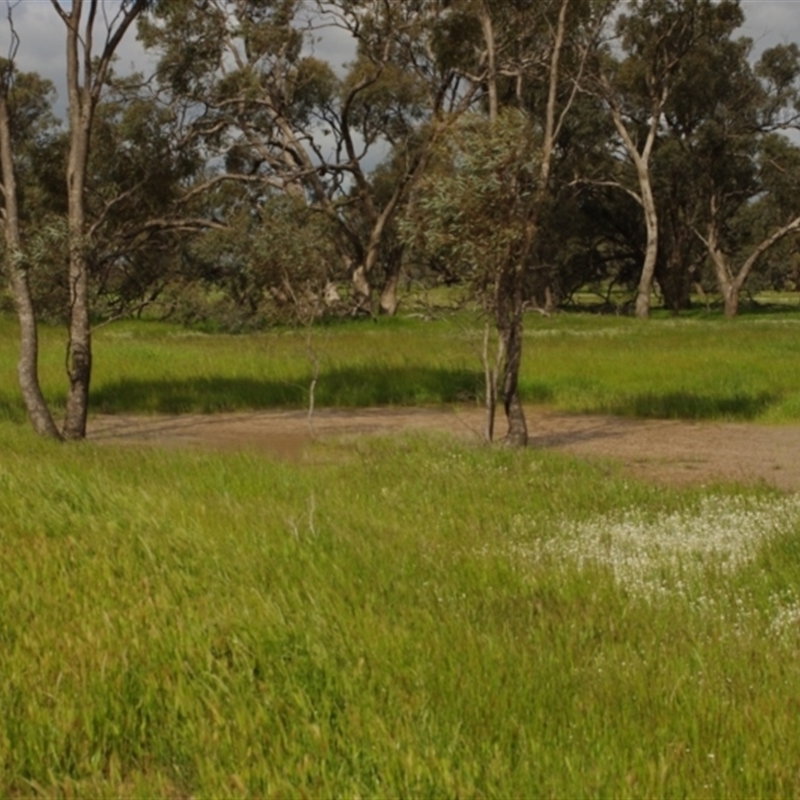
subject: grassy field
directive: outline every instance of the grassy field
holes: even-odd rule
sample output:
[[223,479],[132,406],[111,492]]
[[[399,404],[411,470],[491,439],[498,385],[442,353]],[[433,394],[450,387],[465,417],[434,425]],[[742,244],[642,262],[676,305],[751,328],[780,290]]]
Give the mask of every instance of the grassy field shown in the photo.
[[[303,463],[286,464],[247,454],[209,454],[40,442],[18,421],[10,324],[5,323],[0,351],[5,419],[0,420],[0,793],[4,797],[610,797],[800,796],[800,499],[762,488],[726,486],[673,490],[633,480],[611,466],[547,454],[462,446],[438,437],[318,444]],[[782,315],[736,321],[652,321],[565,317],[529,321],[524,386],[525,395],[563,408],[780,421],[794,418],[800,392],[797,317]],[[124,324],[98,333],[95,407],[108,411],[209,410],[305,403],[309,369],[304,338],[291,333],[238,338],[192,335],[167,326]],[[472,351],[478,339],[459,321],[344,324],[314,334],[322,365],[318,402],[342,404],[473,401],[480,382]],[[55,332],[45,332],[45,390],[58,399],[63,357]]]
[[[451,315],[432,322],[413,319],[350,322],[317,328],[312,334],[310,355],[306,333],[289,329],[244,336],[202,334],[162,323],[124,322],[102,328],[96,333],[92,410],[99,412],[189,412],[306,406],[314,358],[318,359],[320,374],[315,396],[318,405],[351,407],[377,405],[480,403],[484,386],[480,361],[481,326],[467,315]],[[525,401],[577,412],[607,412],[621,415],[701,419],[733,419],[778,422],[800,419],[800,313],[785,312],[745,316],[734,321],[712,318],[640,320],[584,314],[564,314],[546,318],[533,314],[527,321],[521,388]],[[0,318],[0,418],[23,420],[14,371],[16,348],[13,323]],[[43,329],[42,370],[44,391],[54,404],[64,403],[64,333],[47,328]]]

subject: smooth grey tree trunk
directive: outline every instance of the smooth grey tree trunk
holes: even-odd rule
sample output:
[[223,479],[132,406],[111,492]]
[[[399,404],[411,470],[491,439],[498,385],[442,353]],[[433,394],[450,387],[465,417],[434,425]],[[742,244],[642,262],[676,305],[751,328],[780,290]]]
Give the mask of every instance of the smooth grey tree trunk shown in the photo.
[[355,312],[366,310],[371,312],[371,300],[372,290],[371,285],[368,279],[366,270],[364,265],[360,264],[353,272],[352,279],[352,286]]
[[659,222],[653,193],[650,169],[650,159],[657,136],[659,123],[667,97],[666,88],[654,99],[648,130],[641,153],[624,120],[618,104],[613,98],[613,93],[607,80],[604,75],[603,80],[607,99],[611,106],[611,115],[613,123],[636,170],[639,193],[629,192],[641,205],[644,212],[647,238],[644,263],[637,288],[635,311],[637,317],[648,318],[650,311],[650,298],[653,286],[658,250]]
[[67,358],[68,388],[63,434],[66,439],[85,439],[92,360],[89,303],[89,283],[85,236],[85,191],[90,137],[94,108],[94,102],[87,88],[79,85],[78,34],[77,23],[68,33],[68,75],[70,131],[70,140],[67,169],[68,201],[70,318]]
[[69,102],[69,150],[67,168],[68,203],[70,320],[67,356],[67,372],[69,381],[63,434],[66,439],[85,439],[92,365],[89,286],[89,271],[85,197],[90,144],[95,112],[108,71],[120,43],[131,25],[147,5],[146,0],[134,0],[120,9],[113,23],[107,24],[102,52],[96,56],[93,52],[93,40],[98,12],[103,13],[104,9],[98,0],[72,0],[68,11],[56,0],[50,1],[66,27],[67,83]]
[[17,371],[23,401],[32,426],[38,434],[60,439],[60,434],[41,391],[38,372],[38,334],[35,312],[31,296],[27,270],[22,251],[16,181],[16,174],[11,141],[11,129],[8,105],[8,83],[4,82],[0,89],[0,163],[2,167],[2,189],[4,197],[3,219],[6,251],[6,261],[11,291],[20,328],[20,354]]

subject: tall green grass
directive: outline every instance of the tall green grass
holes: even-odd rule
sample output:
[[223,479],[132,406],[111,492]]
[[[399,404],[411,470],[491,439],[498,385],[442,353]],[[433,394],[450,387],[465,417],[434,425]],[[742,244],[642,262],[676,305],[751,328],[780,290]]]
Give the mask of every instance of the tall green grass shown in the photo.
[[[430,322],[414,319],[344,322],[315,328],[309,341],[306,332],[287,329],[241,336],[203,334],[156,322],[122,322],[99,329],[95,338],[95,369],[91,401],[94,412],[188,412],[306,406],[316,360],[319,371],[315,399],[318,406],[346,406],[481,403],[483,378],[479,355],[482,331],[479,321],[461,312]],[[779,314],[748,315],[733,321],[711,318],[637,320],[584,314],[562,314],[547,318],[534,315],[527,319],[521,385],[524,400],[564,410],[668,418],[753,420],[776,422],[800,419],[800,315],[792,311]],[[14,371],[17,349],[12,321],[0,318],[0,418],[23,419]],[[64,345],[62,332],[45,327],[42,332],[42,379],[46,396],[57,406],[64,403]]]
[[[442,438],[318,445],[304,464],[288,465],[249,455],[211,455],[93,446],[66,447],[36,440],[23,429],[3,422],[0,435],[0,795],[13,797],[458,796],[515,797],[789,796],[798,793],[800,665],[798,505],[766,490],[670,490],[629,480],[614,469],[541,453],[469,448]],[[649,544],[640,571],[625,549],[638,529]],[[683,537],[702,524],[704,545]],[[741,517],[741,549],[729,535]]]
[[[288,465],[246,454],[217,455],[84,445],[66,447],[35,439],[24,425],[14,378],[14,326],[0,322],[0,796],[135,797],[306,796],[791,796],[800,793],[800,592],[800,503],[763,488],[666,489],[628,479],[609,464],[590,465],[551,454],[468,448],[443,438],[318,444],[303,463]],[[289,330],[240,337],[197,334],[159,323],[122,323],[97,331],[93,409],[110,412],[173,412],[306,405],[314,357],[320,361],[317,404],[340,405],[477,402],[482,382],[478,359],[479,325],[462,315],[436,321],[402,320],[332,325],[306,336]],[[564,409],[640,415],[785,421],[800,414],[799,319],[787,314],[736,320],[632,320],[573,315],[528,320],[522,386],[525,399]],[[55,404],[63,401],[63,343],[59,331],[43,329],[42,370],[45,392]]]

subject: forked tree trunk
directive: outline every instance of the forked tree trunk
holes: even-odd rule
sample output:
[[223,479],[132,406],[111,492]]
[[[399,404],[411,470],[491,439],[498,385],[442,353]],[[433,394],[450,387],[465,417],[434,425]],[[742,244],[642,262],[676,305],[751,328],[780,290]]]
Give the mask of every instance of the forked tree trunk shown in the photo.
[[0,88],[0,167],[2,171],[2,190],[4,197],[3,217],[6,251],[6,261],[11,291],[20,327],[20,355],[18,365],[18,377],[24,405],[34,430],[41,435],[60,439],[60,434],[41,391],[38,373],[38,335],[35,313],[31,296],[27,272],[22,253],[15,169],[11,144],[11,135],[8,105],[8,82]]
[[90,143],[95,112],[109,69],[119,45],[129,28],[147,5],[147,0],[132,0],[122,5],[113,19],[116,24],[106,21],[106,38],[99,56],[92,51],[98,13],[104,13],[104,5],[96,0],[72,0],[68,11],[56,0],[50,2],[66,27],[67,86],[69,98],[69,150],[67,168],[68,206],[70,315],[67,366],[69,382],[63,436],[68,439],[85,439],[92,363],[85,190]]
[[718,219],[719,199],[712,195],[711,204],[711,220],[708,226],[707,238],[697,233],[705,243],[714,267],[717,280],[723,299],[725,316],[729,318],[738,315],[740,295],[746,281],[758,260],[769,248],[788,235],[800,230],[800,217],[795,218],[785,225],[775,231],[755,248],[735,274],[730,265],[728,258],[721,245]]
[[70,142],[67,167],[69,249],[69,282],[70,314],[67,359],[68,387],[63,435],[67,439],[85,439],[92,363],[89,294],[89,279],[85,237],[85,190],[90,138],[94,108],[94,100],[87,88],[79,86],[78,33],[77,22],[68,32],[68,44],[67,48],[70,128]]
[[[574,98],[574,91],[559,115],[556,114],[560,71],[560,59],[565,40],[570,0],[561,0],[549,61],[548,92],[542,141],[538,187],[522,219],[523,229],[521,247],[503,267],[497,285],[496,307],[497,327],[504,355],[501,388],[503,402],[508,424],[506,444],[515,447],[526,447],[528,440],[527,426],[519,392],[519,372],[521,366],[523,335],[523,304],[525,273],[536,235],[539,216],[550,191],[550,177],[556,141],[566,114]],[[486,46],[489,116],[492,123],[497,122],[497,70],[490,2],[483,0],[479,9],[481,25]]]

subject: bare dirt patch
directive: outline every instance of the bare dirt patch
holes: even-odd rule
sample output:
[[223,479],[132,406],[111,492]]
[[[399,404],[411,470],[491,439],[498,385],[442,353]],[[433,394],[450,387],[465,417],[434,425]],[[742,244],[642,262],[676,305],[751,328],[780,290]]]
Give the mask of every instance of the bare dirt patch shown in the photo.
[[[561,451],[587,457],[612,459],[622,462],[632,474],[655,481],[677,484],[704,484],[721,480],[748,484],[762,482],[790,491],[800,490],[800,425],[773,427],[744,423],[731,423],[641,420],[593,415],[573,415],[532,407],[526,409],[532,446]],[[315,439],[347,438],[378,434],[387,435],[409,431],[433,431],[450,433],[460,439],[480,443],[485,416],[479,407],[447,409],[430,408],[336,410],[324,409],[315,412],[310,428],[306,411],[281,411],[168,416],[99,415],[90,420],[89,438],[98,442],[223,450],[251,450],[294,460],[302,457]]]

